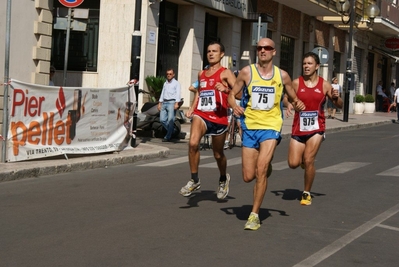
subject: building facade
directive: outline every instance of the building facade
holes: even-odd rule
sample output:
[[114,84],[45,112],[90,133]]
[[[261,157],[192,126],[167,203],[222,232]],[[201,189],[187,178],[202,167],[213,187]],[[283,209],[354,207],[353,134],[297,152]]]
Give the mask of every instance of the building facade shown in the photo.
[[[57,69],[54,79],[55,86],[108,87],[123,86],[132,78],[139,79],[139,88],[146,89],[145,78],[150,75],[164,75],[167,68],[174,68],[183,89],[182,96],[185,100],[183,108],[189,108],[192,96],[186,88],[197,79],[197,74],[206,64],[206,45],[215,40],[222,42],[226,49],[222,65],[235,71],[256,61],[256,38],[266,36],[275,40],[277,53],[274,63],[284,69],[294,78],[301,76],[301,58],[304,53],[316,49],[328,52],[327,61],[322,67],[319,74],[329,80],[334,76],[339,77],[340,84],[344,84],[348,46],[348,29],[337,10],[336,1],[324,0],[263,0],[117,0],[85,1],[71,12],[72,28],[68,39],[66,28],[68,10],[57,0],[8,0],[0,2],[0,36],[6,39],[7,5],[11,4],[9,77],[25,82],[48,85],[51,64]],[[353,40],[353,70],[356,75],[356,93],[364,94],[368,93],[375,94],[375,86],[381,79],[386,86],[399,80],[398,53],[383,46],[386,39],[399,34],[399,20],[398,1],[378,0],[381,13],[375,20],[371,30],[357,22]],[[0,91],[0,120],[3,121],[3,103],[4,87]],[[357,0],[357,11],[362,12],[368,2]],[[0,51],[5,51],[5,42],[0,42]],[[0,54],[0,62],[5,62],[6,54]],[[5,73],[5,64],[0,64],[0,72]],[[139,96],[139,107],[145,101]],[[69,44],[67,56],[65,50],[68,40]]]

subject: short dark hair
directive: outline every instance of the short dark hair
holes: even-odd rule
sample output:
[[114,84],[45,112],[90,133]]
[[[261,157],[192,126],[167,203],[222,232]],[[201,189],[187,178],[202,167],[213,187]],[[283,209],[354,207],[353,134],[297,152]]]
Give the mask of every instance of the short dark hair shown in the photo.
[[313,52],[308,52],[304,54],[302,58],[302,62],[305,58],[311,57],[314,58],[315,61],[317,65],[320,65],[320,59],[318,55]]
[[208,46],[209,47],[211,45],[215,45],[215,44],[219,45],[220,49],[221,50],[219,51],[224,53],[225,52],[225,48],[223,44],[217,41],[213,41],[209,43]]

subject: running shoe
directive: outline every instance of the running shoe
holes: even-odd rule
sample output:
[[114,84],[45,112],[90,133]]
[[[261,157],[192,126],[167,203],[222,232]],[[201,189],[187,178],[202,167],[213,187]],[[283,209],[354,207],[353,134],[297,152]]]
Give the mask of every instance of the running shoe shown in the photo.
[[311,205],[312,203],[312,199],[311,195],[307,193],[303,193],[302,196],[302,198],[300,202],[301,205]]
[[186,197],[191,195],[193,191],[199,190],[200,188],[200,181],[197,182],[199,183],[195,183],[194,180],[190,179],[190,180],[185,186],[180,189],[179,194],[180,194]]
[[229,142],[227,141],[225,141],[224,146],[224,150],[228,149],[229,147]]
[[260,228],[260,222],[259,217],[253,214],[250,214],[250,215],[247,222],[246,223],[244,229],[247,230],[256,230]]
[[229,192],[230,174],[226,174],[226,181],[223,182],[219,182],[219,184],[217,192],[217,198],[220,199],[225,199]]

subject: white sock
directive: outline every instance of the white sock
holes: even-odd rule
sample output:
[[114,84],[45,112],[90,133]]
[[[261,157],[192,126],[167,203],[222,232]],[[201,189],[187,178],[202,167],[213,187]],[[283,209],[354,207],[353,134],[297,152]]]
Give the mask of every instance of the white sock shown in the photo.
[[258,217],[258,214],[253,212],[252,211],[250,215],[254,215],[254,216]]
[[310,195],[310,192],[306,191],[303,191],[303,193],[308,193],[306,194]]

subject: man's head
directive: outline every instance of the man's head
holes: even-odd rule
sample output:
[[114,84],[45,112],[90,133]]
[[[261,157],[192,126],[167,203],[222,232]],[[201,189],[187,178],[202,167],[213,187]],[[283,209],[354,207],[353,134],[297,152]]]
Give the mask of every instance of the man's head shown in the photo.
[[271,61],[274,55],[276,54],[275,45],[274,41],[268,38],[264,38],[260,39],[257,45],[257,55],[259,60],[262,61]]
[[174,69],[171,68],[167,70],[166,73],[166,77],[169,83],[175,76]]
[[211,66],[216,64],[220,62],[223,57],[225,52],[225,48],[224,45],[219,42],[215,41],[209,44],[207,48],[207,58],[210,65]]
[[312,52],[307,52],[309,53],[305,53],[302,58],[303,58],[302,63],[303,75],[313,75],[318,69],[320,65],[320,60],[318,55]]

